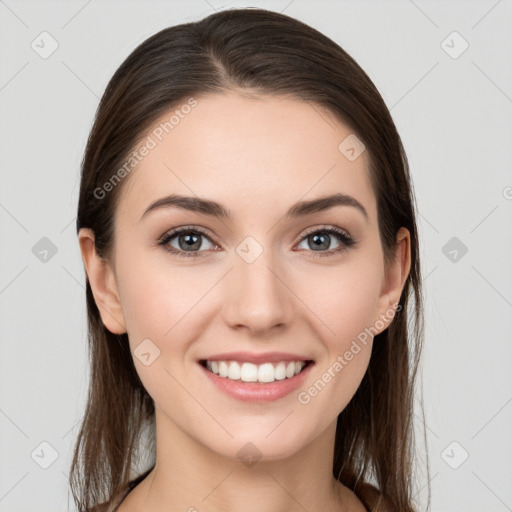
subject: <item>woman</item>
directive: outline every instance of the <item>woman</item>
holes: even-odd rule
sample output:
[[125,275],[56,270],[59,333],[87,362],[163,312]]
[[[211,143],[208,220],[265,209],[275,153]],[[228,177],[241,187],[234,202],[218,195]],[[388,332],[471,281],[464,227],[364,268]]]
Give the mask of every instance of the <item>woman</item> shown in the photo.
[[[413,431],[414,384],[422,342],[422,304],[419,254],[413,196],[406,156],[388,109],[368,76],[341,47],[314,29],[288,16],[260,9],[238,9],[219,12],[199,21],[165,29],[141,43],[116,71],[100,103],[83,160],[77,228],[86,273],[91,365],[90,393],[71,468],[71,488],[79,510],[131,512],[155,510],[224,511],[329,510],[357,512],[367,510],[412,511]],[[409,294],[415,330],[408,332]],[[151,459],[142,473],[137,466],[148,453]],[[143,432],[149,432],[150,447],[142,444]]]

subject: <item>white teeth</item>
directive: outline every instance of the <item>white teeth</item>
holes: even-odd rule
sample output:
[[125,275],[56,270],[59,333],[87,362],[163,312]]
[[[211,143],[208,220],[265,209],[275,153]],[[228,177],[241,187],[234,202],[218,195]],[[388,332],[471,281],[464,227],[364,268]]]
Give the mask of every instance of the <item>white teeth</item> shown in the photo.
[[230,362],[229,364],[228,377],[232,380],[239,380],[241,375],[241,369],[239,364],[235,362]]
[[284,362],[279,362],[274,371],[274,375],[276,380],[284,380],[286,377],[286,366]]
[[259,365],[251,363],[245,362],[241,364],[235,361],[206,361],[206,366],[209,370],[218,375],[233,380],[240,380],[244,382],[254,382],[269,383],[278,380],[283,380],[287,378],[291,378],[301,372],[305,365],[305,361],[270,363],[266,363]]
[[[266,363],[259,366],[257,380],[264,383],[273,382],[275,379],[275,373],[273,365],[270,363]],[[245,365],[248,363],[244,363],[244,367]]]
[[[258,381],[259,373],[258,368],[255,364],[249,363],[245,363],[241,366],[240,375],[240,379],[246,382],[254,382]],[[230,363],[233,364],[238,364],[236,363]]]
[[223,361],[222,361],[220,362],[219,363],[219,375],[222,377],[227,377],[229,372],[229,368],[227,363]]

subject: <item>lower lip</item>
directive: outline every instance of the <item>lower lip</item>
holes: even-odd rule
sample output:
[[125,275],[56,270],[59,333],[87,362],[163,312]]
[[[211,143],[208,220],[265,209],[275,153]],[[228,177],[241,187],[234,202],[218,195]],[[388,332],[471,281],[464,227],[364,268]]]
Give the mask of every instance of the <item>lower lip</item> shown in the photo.
[[311,363],[298,374],[293,377],[275,381],[271,383],[248,383],[241,381],[237,381],[217,375],[198,363],[205,374],[216,387],[228,395],[236,399],[249,402],[268,402],[280,399],[291,393],[302,385],[310,370],[314,363]]

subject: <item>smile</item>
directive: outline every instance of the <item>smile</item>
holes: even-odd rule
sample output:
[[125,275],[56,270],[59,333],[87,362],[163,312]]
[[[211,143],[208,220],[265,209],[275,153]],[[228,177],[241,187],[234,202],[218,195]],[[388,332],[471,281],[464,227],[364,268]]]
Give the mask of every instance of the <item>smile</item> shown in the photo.
[[259,365],[247,362],[231,361],[212,361],[206,360],[201,362],[202,365],[213,373],[221,377],[236,381],[248,382],[270,383],[283,380],[290,379],[302,372],[312,361],[267,362]]

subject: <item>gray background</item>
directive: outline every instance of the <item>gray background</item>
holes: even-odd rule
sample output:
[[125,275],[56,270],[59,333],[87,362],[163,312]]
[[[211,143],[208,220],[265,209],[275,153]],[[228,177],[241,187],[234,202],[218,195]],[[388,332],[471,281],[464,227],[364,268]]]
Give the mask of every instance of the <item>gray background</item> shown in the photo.
[[[423,373],[433,512],[512,511],[512,342],[512,242],[511,231],[512,209],[512,1],[331,1],[219,2],[214,0],[176,1],[83,1],[39,2],[0,0],[0,180],[1,251],[0,256],[0,511],[63,511],[75,509],[68,494],[67,477],[88,383],[84,275],[75,230],[80,161],[98,100],[115,69],[140,42],[162,28],[187,21],[194,21],[220,8],[260,5],[301,19],[335,40],[359,62],[380,90],[393,115],[409,157],[418,204],[426,304],[426,340]],[[426,475],[419,473],[416,498],[424,511]],[[52,55],[40,55],[50,50],[54,39],[59,46]],[[421,436],[422,425],[418,416],[416,427]]]

